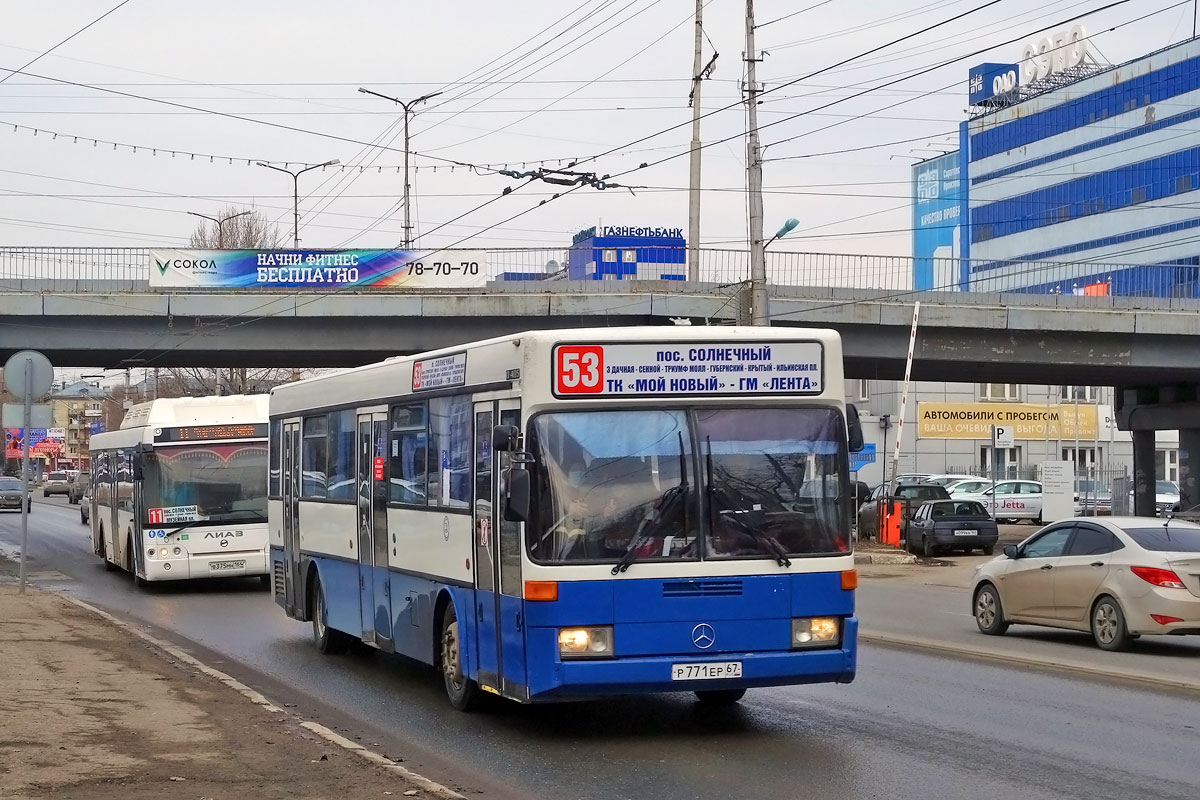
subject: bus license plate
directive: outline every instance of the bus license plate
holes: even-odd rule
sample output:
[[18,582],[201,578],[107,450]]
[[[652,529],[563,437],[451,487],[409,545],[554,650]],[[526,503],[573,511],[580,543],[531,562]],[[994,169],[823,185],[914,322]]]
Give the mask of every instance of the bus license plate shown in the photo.
[[699,680],[740,678],[742,674],[742,662],[709,662],[705,663],[672,664],[672,681]]
[[978,532],[975,530],[966,530],[961,529],[953,531],[955,536],[976,536]]
[[244,569],[246,564],[245,560],[233,560],[231,561],[224,561],[210,562],[210,571],[220,571],[240,569]]

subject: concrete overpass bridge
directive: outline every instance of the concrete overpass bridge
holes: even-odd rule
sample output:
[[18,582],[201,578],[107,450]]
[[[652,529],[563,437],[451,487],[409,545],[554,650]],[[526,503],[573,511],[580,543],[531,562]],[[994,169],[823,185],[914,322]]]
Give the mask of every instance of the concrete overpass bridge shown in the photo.
[[[0,291],[0,358],[25,347],[42,350],[59,366],[350,366],[388,357],[533,328],[589,326],[668,325],[681,317],[695,324],[734,324],[742,301],[740,286],[700,285],[666,281],[495,283],[480,289],[386,293],[243,293],[151,290],[76,281],[71,287]],[[902,378],[914,299],[923,303],[912,377],[917,380],[1136,386],[1170,386],[1200,383],[1200,300],[958,292],[921,292],[776,286],[771,289],[773,325],[834,327],[843,335],[849,377],[888,379]]]
[[[651,265],[622,281],[512,281],[512,274],[529,274],[546,253],[520,250],[516,270],[492,260],[490,277],[510,277],[473,289],[408,291],[258,292],[153,289],[148,285],[147,250],[0,248],[0,359],[27,347],[45,352],[57,366],[351,366],[380,359],[533,328],[593,326],[732,324],[744,315],[745,254],[731,251],[701,270],[709,283],[660,280]],[[1139,274],[1138,282],[1123,284],[1121,265],[1069,264],[1021,265],[1049,288],[1043,295],[987,275],[944,292],[906,290],[913,263],[908,259],[773,253],[770,315],[774,325],[832,327],[843,336],[848,378],[902,378],[914,300],[923,302],[912,376],[915,380],[1116,386],[1117,424],[1133,432],[1139,509],[1153,501],[1154,430],[1179,429],[1182,483],[1200,501],[1200,465],[1191,470],[1185,456],[1200,459],[1200,280],[1197,267],[1168,266]],[[1099,286],[1104,296],[1077,296],[1073,288]],[[847,283],[879,289],[834,288]]]

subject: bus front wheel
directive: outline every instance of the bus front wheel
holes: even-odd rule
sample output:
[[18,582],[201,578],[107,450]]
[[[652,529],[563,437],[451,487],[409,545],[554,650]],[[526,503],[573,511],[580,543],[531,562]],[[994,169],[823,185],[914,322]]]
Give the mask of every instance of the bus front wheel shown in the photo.
[[319,651],[327,655],[337,655],[346,652],[351,642],[351,637],[343,632],[328,627],[328,613],[322,585],[319,577],[315,577],[313,589],[314,593],[313,599],[312,622],[315,642]]
[[744,689],[710,690],[696,691],[695,694],[700,703],[707,706],[726,706],[735,704],[741,700],[747,691]]
[[131,575],[134,586],[140,588],[147,586],[147,581],[139,576],[136,571],[136,561],[133,548],[133,540],[130,533],[127,543],[126,557],[127,561],[126,568]]
[[443,618],[441,637],[440,659],[445,689],[452,707],[461,711],[469,711],[477,707],[481,699],[478,684],[462,672],[462,646],[455,608],[452,603],[447,605]]

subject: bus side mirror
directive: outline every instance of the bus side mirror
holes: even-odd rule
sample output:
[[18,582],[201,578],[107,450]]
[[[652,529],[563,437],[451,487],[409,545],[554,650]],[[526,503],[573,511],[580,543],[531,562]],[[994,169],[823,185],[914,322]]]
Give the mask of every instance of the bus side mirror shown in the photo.
[[860,452],[864,449],[865,445],[863,432],[857,408],[854,404],[847,404],[846,411],[848,438],[848,448],[850,452]]
[[492,446],[494,452],[506,452],[514,450],[518,447],[520,438],[520,431],[517,426],[509,425],[499,425],[494,427],[492,437]]
[[505,490],[505,503],[503,516],[506,521],[515,522],[522,522],[527,519],[530,505],[530,476],[528,470],[516,467],[507,470]]
[[143,468],[143,457],[141,453],[135,453],[132,456],[131,463],[132,478],[137,481],[141,481],[144,477]]

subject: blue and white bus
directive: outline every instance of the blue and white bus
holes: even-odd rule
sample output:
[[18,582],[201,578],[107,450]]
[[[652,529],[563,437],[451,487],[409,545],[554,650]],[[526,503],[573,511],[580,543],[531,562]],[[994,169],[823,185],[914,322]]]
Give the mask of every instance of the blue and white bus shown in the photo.
[[850,534],[849,449],[862,447],[857,412],[846,406],[840,337],[829,330],[679,326],[526,332],[334,373],[275,388],[270,401],[269,519],[275,598],[291,617],[311,622],[319,649],[335,654],[356,640],[439,667],[452,705],[470,709],[485,692],[529,703],[643,692],[690,691],[709,703],[735,703],[749,687],[853,680],[856,667],[855,575]]

